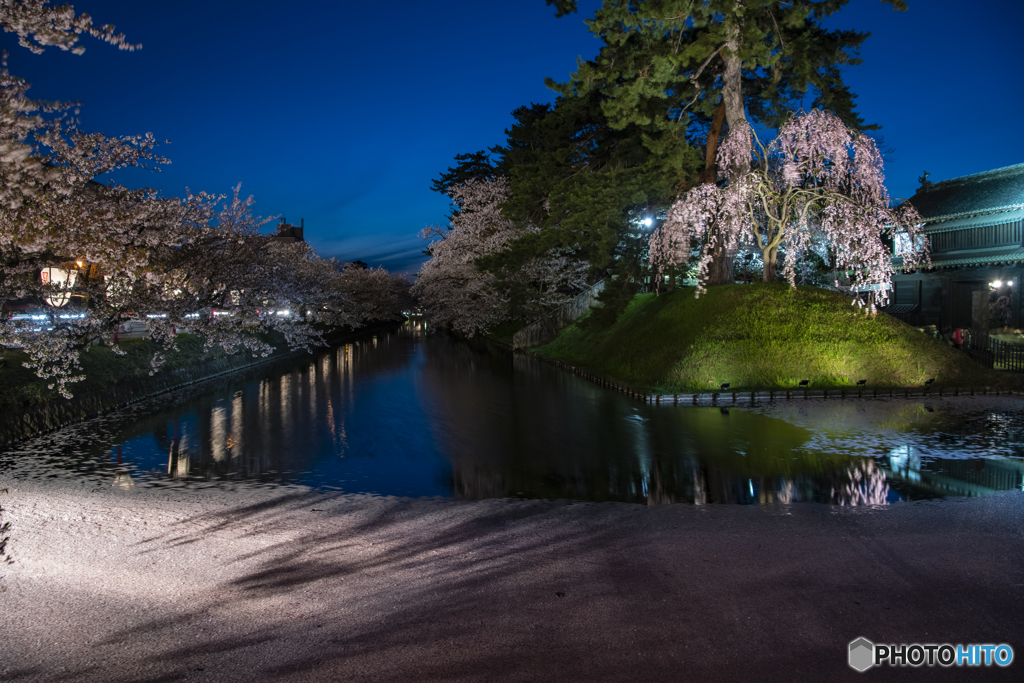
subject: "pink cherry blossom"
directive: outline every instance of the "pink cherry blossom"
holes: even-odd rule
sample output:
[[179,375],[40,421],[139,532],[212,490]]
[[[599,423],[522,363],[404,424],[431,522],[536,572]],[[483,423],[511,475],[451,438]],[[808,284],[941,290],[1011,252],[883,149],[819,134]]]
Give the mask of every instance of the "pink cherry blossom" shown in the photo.
[[[448,325],[460,332],[472,336],[523,313],[541,316],[566,302],[586,285],[587,264],[573,256],[569,250],[555,248],[521,266],[518,271],[500,280],[494,274],[481,271],[475,263],[479,258],[505,250],[514,239],[539,232],[538,227],[509,220],[501,215],[501,206],[511,195],[508,179],[497,178],[488,180],[472,180],[451,190],[450,197],[457,210],[449,227],[429,226],[420,235],[430,241],[431,258],[422,266],[412,291],[420,299],[430,323]],[[520,300],[513,303],[513,287]]]
[[[736,168],[749,161],[750,171],[722,187],[707,183],[690,189],[672,205],[663,224],[650,238],[651,261],[657,273],[686,261],[692,244],[700,245],[697,296],[704,291],[713,246],[723,240],[727,249],[759,250],[765,263],[764,280],[775,281],[777,267],[794,288],[803,259],[814,251],[833,265],[833,287],[852,293],[869,292],[867,304],[871,312],[887,301],[897,256],[901,268],[912,269],[930,261],[920,215],[907,203],[894,207],[885,187],[882,157],[872,139],[849,128],[834,114],[816,110],[794,116],[781,127],[773,141],[766,148],[748,127],[732,131],[722,143],[718,159],[719,168]],[[895,256],[887,243],[905,245]]]
[[[334,325],[357,327],[369,320],[396,318],[407,303],[408,282],[379,269],[361,272],[318,257],[308,244],[277,241],[260,231],[270,220],[253,216],[254,198],[241,199],[237,186],[231,198],[202,192],[178,198],[93,181],[107,172],[124,167],[157,168],[168,161],[155,152],[157,142],[151,134],[115,137],[81,131],[67,104],[43,104],[28,99],[28,83],[8,73],[5,60],[0,69],[0,305],[14,300],[63,301],[70,292],[39,275],[54,268],[75,271],[74,298],[65,308],[40,307],[35,321],[0,319],[0,346],[22,347],[30,358],[25,364],[67,398],[72,384],[82,379],[79,354],[93,341],[113,343],[118,326],[132,318],[143,319],[163,351],[153,354],[151,368],[156,372],[178,333],[186,329],[202,336],[207,346],[267,356],[276,349],[260,339],[261,332],[281,331],[289,347],[310,349],[323,341],[322,330]],[[96,28],[87,15],[77,15],[70,6],[52,7],[44,0],[0,0],[0,27],[19,36],[21,43],[37,53],[47,46],[80,53],[79,38],[86,34],[125,49],[135,49],[109,26]]]

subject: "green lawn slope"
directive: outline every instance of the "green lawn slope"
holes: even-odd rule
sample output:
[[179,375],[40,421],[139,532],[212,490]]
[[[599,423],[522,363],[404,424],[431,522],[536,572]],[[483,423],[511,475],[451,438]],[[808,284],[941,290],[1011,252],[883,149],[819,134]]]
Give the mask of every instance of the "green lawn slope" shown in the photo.
[[612,327],[601,330],[578,324],[566,328],[553,342],[536,350],[542,355],[570,363],[638,389],[664,394],[716,390],[727,381],[731,390],[755,390],[794,387],[803,379],[810,379],[812,388],[850,387],[865,378],[869,387],[919,386],[934,376],[936,385],[1024,388],[1024,377],[982,368],[962,353],[885,314],[869,317],[843,294],[807,286],[794,290],[785,284],[711,286],[698,300],[690,287],[670,293],[638,295]]

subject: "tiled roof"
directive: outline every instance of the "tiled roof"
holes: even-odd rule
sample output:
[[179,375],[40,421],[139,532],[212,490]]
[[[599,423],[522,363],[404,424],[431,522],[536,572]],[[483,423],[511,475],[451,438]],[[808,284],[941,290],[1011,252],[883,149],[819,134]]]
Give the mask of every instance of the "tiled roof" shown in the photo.
[[932,257],[931,267],[965,266],[995,263],[1013,263],[1024,262],[1024,248],[1017,246],[1008,248],[979,250],[964,250],[957,252],[945,252]]
[[946,217],[950,218],[995,211],[1003,211],[1017,209],[1024,205],[1024,163],[949,180],[932,183],[925,189],[921,189],[908,201],[929,221]]
[[925,228],[925,232],[930,234],[970,228],[979,228],[994,225],[999,225],[1024,219],[1024,208],[956,218],[929,223]]

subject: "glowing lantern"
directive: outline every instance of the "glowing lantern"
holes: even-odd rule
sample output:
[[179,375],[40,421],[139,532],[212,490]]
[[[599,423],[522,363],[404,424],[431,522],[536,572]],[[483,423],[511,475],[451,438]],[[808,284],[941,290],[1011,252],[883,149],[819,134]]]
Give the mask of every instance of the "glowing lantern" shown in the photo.
[[51,267],[42,269],[41,274],[41,279],[43,284],[55,287],[58,291],[44,297],[46,302],[52,306],[57,307],[61,307],[67,304],[71,297],[70,291],[74,285],[78,272],[75,270],[67,270]]

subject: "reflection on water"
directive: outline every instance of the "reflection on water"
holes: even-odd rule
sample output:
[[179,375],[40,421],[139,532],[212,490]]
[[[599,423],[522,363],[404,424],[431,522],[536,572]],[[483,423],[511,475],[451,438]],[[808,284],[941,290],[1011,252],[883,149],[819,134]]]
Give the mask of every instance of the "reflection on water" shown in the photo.
[[742,408],[651,406],[640,404],[527,357],[426,333],[420,324],[410,323],[397,330],[171,395],[22,444],[0,456],[4,478],[64,476],[99,478],[118,486],[204,485],[209,482],[289,483],[392,495],[423,496],[561,498],[659,503],[788,503],[811,501],[839,505],[881,505],[899,500],[1020,490],[1024,481],[1024,412],[1018,399],[987,397],[917,400],[800,400]]

